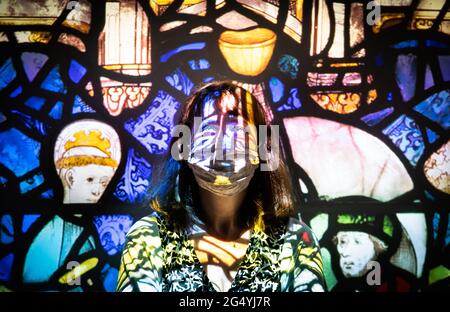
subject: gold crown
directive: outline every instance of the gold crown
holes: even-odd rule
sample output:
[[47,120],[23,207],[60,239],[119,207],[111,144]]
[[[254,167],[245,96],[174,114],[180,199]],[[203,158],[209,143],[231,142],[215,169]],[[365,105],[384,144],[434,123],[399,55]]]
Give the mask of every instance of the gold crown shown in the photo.
[[110,149],[111,145],[110,141],[106,138],[101,138],[102,134],[99,130],[92,130],[88,131],[88,135],[84,130],[80,130],[74,134],[75,140],[66,142],[64,146],[66,151],[72,148],[77,147],[95,147],[102,151],[110,157],[111,155]]

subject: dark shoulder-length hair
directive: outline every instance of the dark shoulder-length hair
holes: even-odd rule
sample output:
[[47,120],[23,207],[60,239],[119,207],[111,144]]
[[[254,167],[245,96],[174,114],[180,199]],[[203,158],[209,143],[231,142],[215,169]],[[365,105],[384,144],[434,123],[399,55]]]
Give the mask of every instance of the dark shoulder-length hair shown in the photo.
[[[254,226],[264,230],[268,224],[285,221],[295,213],[291,180],[284,160],[281,142],[272,142],[271,127],[267,127],[266,142],[258,142],[258,146],[263,144],[269,153],[273,144],[279,144],[278,166],[273,171],[261,171],[260,164],[248,186],[247,194],[240,212],[240,219],[243,226]],[[152,209],[162,214],[169,219],[170,223],[183,228],[188,224],[191,213],[196,213],[202,220],[202,212],[199,208],[198,185],[191,170],[188,166],[186,160],[175,160],[169,153],[167,159],[154,176],[151,184],[155,186],[150,194],[150,205]],[[251,97],[254,113],[254,123],[257,129],[259,138],[259,125],[270,126],[269,114],[251,93],[230,81],[213,81],[199,87],[186,101],[175,125],[185,125],[192,129],[195,109],[199,105],[203,105],[204,97],[211,96],[219,102],[224,93],[230,93],[238,100],[245,100],[238,97],[238,93]],[[273,159],[268,157],[265,164],[271,168]],[[171,151],[178,138],[173,137],[170,146]]]

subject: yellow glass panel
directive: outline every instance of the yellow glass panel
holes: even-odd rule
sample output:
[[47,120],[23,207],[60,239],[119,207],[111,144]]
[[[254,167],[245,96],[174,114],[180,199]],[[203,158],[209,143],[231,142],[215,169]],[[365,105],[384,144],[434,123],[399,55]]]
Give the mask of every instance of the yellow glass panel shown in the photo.
[[25,42],[32,43],[48,43],[51,38],[51,36],[50,32],[30,31],[18,31],[20,32],[15,32],[15,35],[19,43],[27,43]]
[[360,63],[352,62],[348,63],[334,63],[329,65],[333,68],[350,67],[355,67],[361,65]]
[[320,106],[325,109],[341,114],[347,114],[357,110],[359,108],[361,96],[360,93],[348,92],[335,92],[333,93],[315,93],[311,94],[311,98]]
[[273,31],[265,28],[257,28],[247,31],[226,31],[221,34],[219,40],[219,48],[227,63],[234,72],[244,75],[251,76],[256,76],[265,70],[272,56],[277,36]]
[[[177,11],[187,14],[204,15],[206,11],[206,0],[185,0]],[[173,0],[150,0],[150,5],[152,9],[156,15],[160,15],[164,13],[169,6],[173,3]],[[225,4],[224,0],[216,1],[216,6]]]
[[405,16],[404,13],[382,13],[380,18],[375,25],[372,26],[372,30],[375,34],[380,32],[382,28],[388,27],[399,23],[403,20],[404,16]]
[[83,262],[78,266],[72,270],[66,273],[61,277],[58,279],[59,283],[63,284],[67,284],[75,280],[84,274],[92,269],[96,266],[98,262],[98,258],[94,257]]
[[303,20],[303,0],[297,0],[295,6],[296,17],[301,21]]

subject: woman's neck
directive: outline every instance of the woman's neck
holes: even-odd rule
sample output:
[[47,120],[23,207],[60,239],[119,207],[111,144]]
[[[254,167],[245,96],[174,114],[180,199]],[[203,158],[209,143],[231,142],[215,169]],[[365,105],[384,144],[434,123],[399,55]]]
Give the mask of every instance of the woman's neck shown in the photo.
[[235,240],[240,237],[244,229],[239,221],[240,209],[244,201],[247,191],[247,189],[237,194],[230,196],[219,196],[212,193],[199,187],[199,193],[200,201],[204,215],[206,219],[207,230],[209,234],[223,240]]

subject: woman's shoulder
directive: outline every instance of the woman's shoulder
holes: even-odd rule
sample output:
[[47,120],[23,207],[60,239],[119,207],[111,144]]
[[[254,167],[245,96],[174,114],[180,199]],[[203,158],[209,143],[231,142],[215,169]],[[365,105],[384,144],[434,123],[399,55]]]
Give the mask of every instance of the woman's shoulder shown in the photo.
[[[309,271],[319,278],[319,282],[324,288],[323,275],[323,263],[318,239],[313,231],[302,219],[300,214],[299,214],[290,220],[288,227],[288,231],[286,231],[292,235],[288,235],[287,240],[291,245],[291,246],[294,251],[294,261],[298,262],[298,267]],[[305,275],[299,275],[300,280],[305,279],[309,281],[311,276],[309,277],[306,276],[309,273],[304,273]]]
[[132,225],[127,234],[127,238],[130,239],[134,237],[145,235],[158,236],[160,231],[161,224],[163,221],[163,216],[156,212],[152,212],[152,213],[140,219]]
[[307,245],[318,245],[318,240],[312,229],[304,222],[302,218],[300,212],[289,219],[287,227],[287,235],[293,237]]

